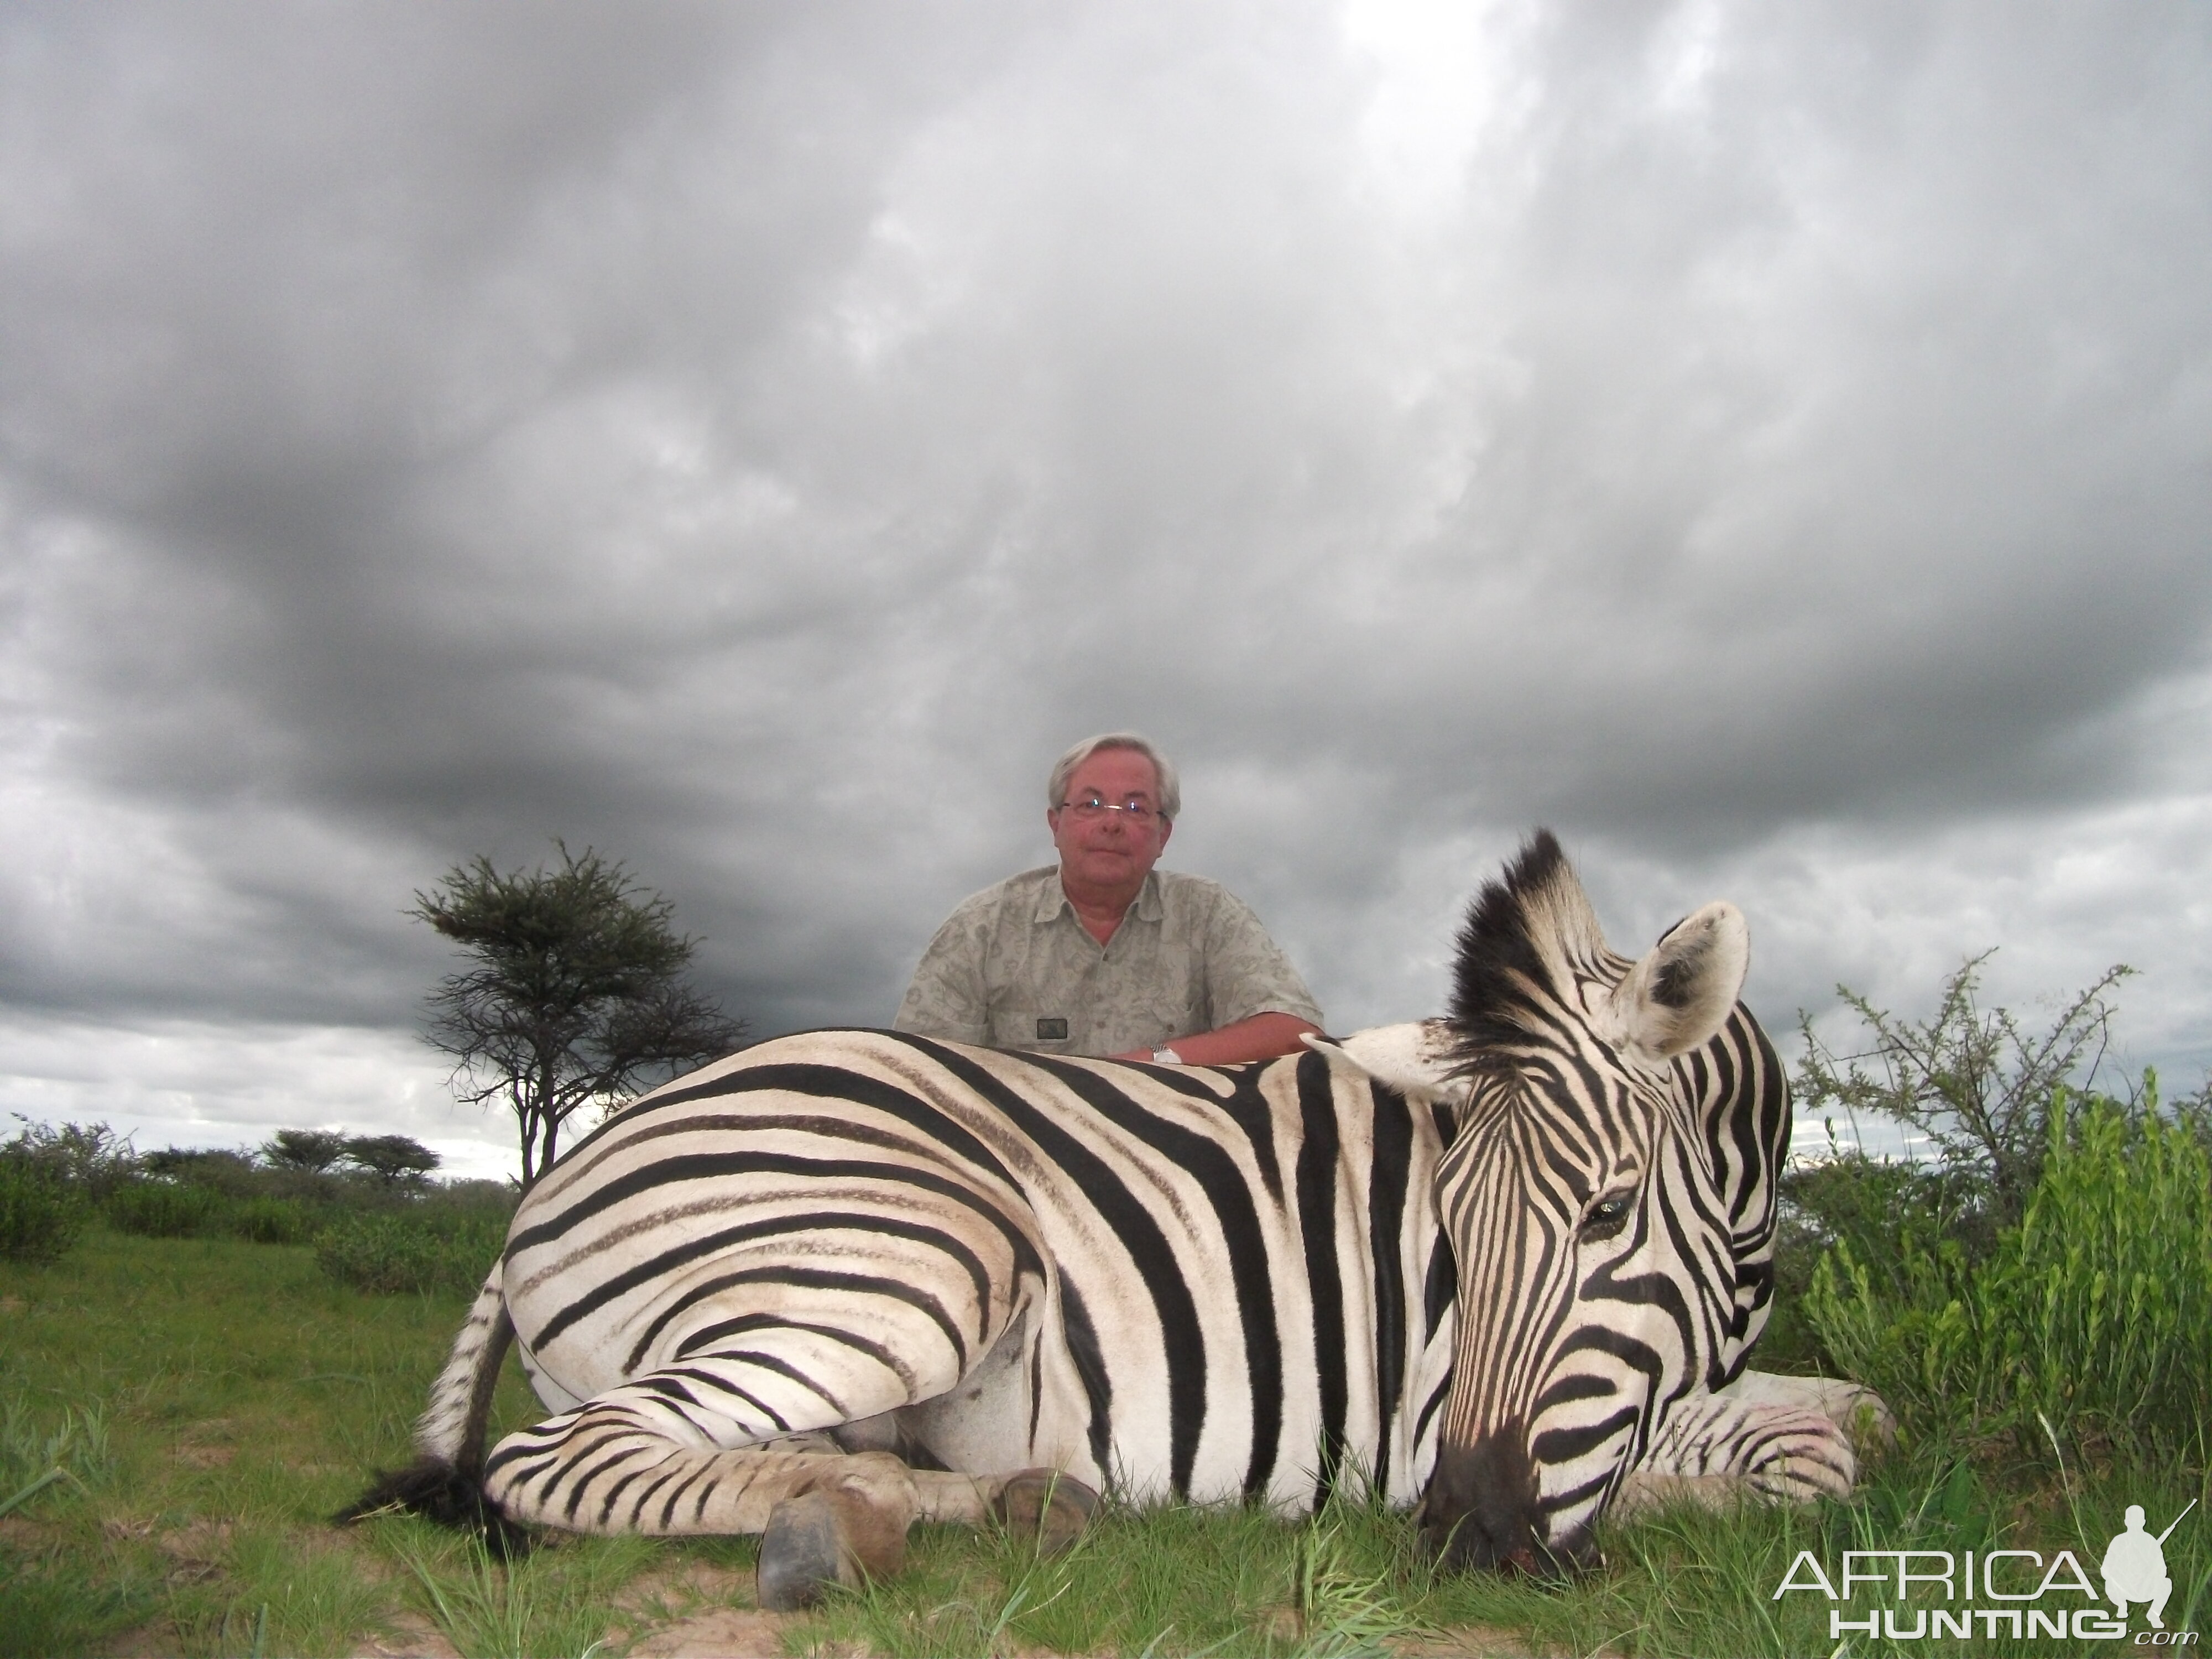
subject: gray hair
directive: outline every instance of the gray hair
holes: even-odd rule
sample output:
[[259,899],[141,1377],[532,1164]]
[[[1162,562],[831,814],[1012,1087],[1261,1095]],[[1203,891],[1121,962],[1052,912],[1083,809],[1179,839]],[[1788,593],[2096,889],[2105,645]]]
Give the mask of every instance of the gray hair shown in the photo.
[[1070,778],[1079,767],[1100,750],[1125,750],[1141,754],[1153,764],[1158,781],[1160,816],[1171,822],[1180,817],[1180,781],[1174,765],[1141,735],[1126,731],[1098,734],[1075,744],[1055,763],[1048,780],[1048,804],[1054,810],[1061,805]]

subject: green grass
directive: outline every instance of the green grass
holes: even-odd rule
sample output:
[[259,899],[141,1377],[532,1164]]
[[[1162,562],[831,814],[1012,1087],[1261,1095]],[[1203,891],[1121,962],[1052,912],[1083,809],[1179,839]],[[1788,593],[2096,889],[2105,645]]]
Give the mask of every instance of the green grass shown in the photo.
[[504,1246],[508,1218],[504,1212],[477,1213],[456,1210],[430,1210],[424,1206],[410,1212],[374,1212],[341,1216],[318,1234],[314,1241],[318,1262],[330,1279],[358,1290],[386,1294],[442,1291],[471,1296],[483,1281],[488,1267]]
[[[404,1460],[409,1425],[465,1310],[465,1295],[368,1296],[331,1282],[308,1248],[222,1238],[152,1239],[95,1228],[58,1264],[0,1264],[0,1504],[25,1493],[0,1522],[0,1656],[132,1650],[185,1655],[336,1654],[434,1627],[464,1655],[618,1653],[655,1628],[705,1608],[750,1607],[751,1541],[556,1539],[513,1568],[487,1560],[470,1541],[402,1516],[339,1530],[325,1519],[359,1492],[369,1470]],[[2200,1451],[2160,1464],[2121,1461],[2025,1460],[2010,1441],[1978,1446],[1922,1434],[1880,1464],[1855,1504],[1809,1510],[1664,1513],[1607,1531],[1607,1568],[1565,1586],[1431,1572],[1405,1517],[1344,1502],[1310,1524],[1285,1524],[1247,1510],[1109,1511],[1068,1557],[1042,1563],[991,1532],[918,1527],[906,1572],[776,1628],[787,1652],[955,1655],[1018,1651],[1342,1656],[1425,1638],[1565,1655],[1827,1655],[1826,1604],[1815,1595],[1771,1596],[1800,1547],[1835,1563],[1847,1547],[2103,1548],[2127,1502],[2143,1503],[2160,1527],[2192,1496],[2205,1501],[2166,1546],[2177,1589],[2167,1625],[2212,1624],[2212,1499]],[[2060,1644],[1974,1641],[1898,1644],[1899,1653],[2045,1656]],[[539,1414],[512,1368],[496,1401],[495,1424],[513,1428]]]
[[[409,1426],[467,1304],[464,1296],[374,1297],[335,1285],[318,1268],[312,1249],[222,1238],[148,1239],[95,1229],[59,1264],[0,1269],[0,1502],[53,1466],[67,1470],[0,1522],[0,1656],[90,1652],[143,1626],[153,1648],[186,1655],[342,1652],[410,1617],[441,1623],[438,1595],[459,1609],[479,1579],[459,1540],[408,1521],[341,1531],[326,1518],[358,1493],[370,1468],[404,1461]],[[524,1630],[538,1630],[538,1612],[588,1590],[599,1628],[580,1643],[573,1606],[520,1647],[458,1640],[464,1651],[575,1652],[607,1632],[620,1588],[657,1559],[635,1542],[564,1540],[516,1581]],[[518,1375],[509,1374],[496,1407],[510,1427],[538,1414]]]

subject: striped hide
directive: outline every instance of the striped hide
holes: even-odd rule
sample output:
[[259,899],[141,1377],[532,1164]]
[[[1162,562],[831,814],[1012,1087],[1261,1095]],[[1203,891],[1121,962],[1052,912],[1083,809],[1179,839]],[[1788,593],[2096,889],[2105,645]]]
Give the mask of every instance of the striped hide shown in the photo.
[[[1429,1539],[1453,1563],[1542,1567],[1589,1559],[1591,1526],[1609,1500],[1661,1480],[1801,1496],[1848,1489],[1854,1466],[1831,1401],[1743,1371],[1769,1308],[1776,1170],[1790,1133],[1786,1087],[1771,1046],[1735,999],[1746,962],[1741,918],[1724,904],[1697,912],[1638,963],[1611,954],[1557,842],[1540,832],[1469,913],[1451,1015],[1249,1066],[1164,1066],[988,1050],[882,1031],[827,1030],[765,1042],[641,1097],[568,1152],[528,1194],[417,1431],[418,1467],[371,1493],[459,1518],[602,1532],[759,1532],[808,1491],[836,1492],[841,1524],[902,1537],[913,1518],[982,1521],[1018,1472],[1044,1470],[1126,1500],[1253,1501],[1297,1515],[1342,1485],[1420,1509]],[[511,1339],[550,1416],[484,1451],[489,1382]]]

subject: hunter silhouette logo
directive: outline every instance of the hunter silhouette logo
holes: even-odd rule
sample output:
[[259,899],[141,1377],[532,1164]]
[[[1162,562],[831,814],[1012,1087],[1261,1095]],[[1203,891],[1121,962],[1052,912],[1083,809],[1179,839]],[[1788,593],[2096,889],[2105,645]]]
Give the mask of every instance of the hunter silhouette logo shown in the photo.
[[[2071,1549],[2060,1548],[2046,1560],[2039,1550],[2015,1547],[1953,1551],[1909,1547],[1846,1550],[1834,1577],[1811,1550],[1800,1550],[1771,1597],[1778,1601],[1790,1592],[1810,1592],[1831,1601],[1828,1637],[1836,1642],[1853,1634],[1895,1642],[1924,1638],[2107,1641],[2155,1649],[2197,1645],[2195,1631],[2166,1632],[2162,1617],[2173,1587],[2162,1550],[2166,1540],[2197,1505],[2193,1498],[2162,1532],[2148,1534],[2142,1505],[2127,1506],[2124,1530],[2112,1537],[2101,1559],[2102,1601],[2082,1561]],[[2129,1638],[2128,1614],[2131,1604],[2143,1607],[2149,1627]]]
[[2106,1594],[2121,1620],[2127,1620],[2130,1602],[2146,1601],[2148,1623],[2154,1629],[2164,1629],[2162,1613],[2173,1586],[2166,1569],[2162,1547],[2166,1540],[2197,1503],[2193,1498],[2175,1521],[2154,1537],[2144,1531],[2145,1512],[2141,1505],[2129,1505],[2124,1513],[2125,1529],[2112,1538],[2100,1564]]

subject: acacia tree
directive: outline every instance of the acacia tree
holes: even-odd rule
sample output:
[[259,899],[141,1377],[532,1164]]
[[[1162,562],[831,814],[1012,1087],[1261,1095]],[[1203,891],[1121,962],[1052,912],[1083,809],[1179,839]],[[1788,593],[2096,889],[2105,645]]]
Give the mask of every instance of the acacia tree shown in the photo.
[[556,1158],[562,1124],[587,1103],[610,1107],[644,1086],[725,1054],[738,1045],[744,1029],[683,979],[698,941],[672,931],[671,902],[632,883],[622,864],[607,862],[589,848],[574,856],[556,839],[561,865],[501,875],[484,856],[454,869],[410,910],[474,958],[469,969],[446,977],[430,996],[427,1041],[454,1058],[457,1093],[471,1104],[503,1097],[517,1118],[526,1190]]
[[283,1128],[259,1149],[264,1160],[273,1168],[316,1174],[326,1171],[346,1154],[348,1136],[341,1132],[308,1129]]
[[386,1188],[420,1188],[442,1161],[440,1155],[410,1138],[398,1133],[374,1136],[354,1136],[343,1139],[340,1158],[365,1173],[377,1176]]
[[2008,1009],[1982,1009],[1978,996],[1980,973],[1991,951],[1968,958],[1946,981],[1936,1016],[1923,1024],[1895,1017],[1845,986],[1837,992],[1873,1036],[1869,1051],[1839,1055],[1818,1036],[1809,1017],[1800,1012],[1800,1027],[1805,1045],[1796,1081],[1798,1110],[1808,1116],[1835,1109],[1883,1114],[1926,1134],[1946,1170],[1965,1175],[1990,1194],[1992,1225],[2011,1225],[2020,1221],[2042,1164],[2055,1091],[2086,1068],[2085,1084],[2093,1081],[2110,1038],[2112,989],[2136,971],[2124,963],[2112,966],[2074,998],[2041,1030],[2025,1030]]

